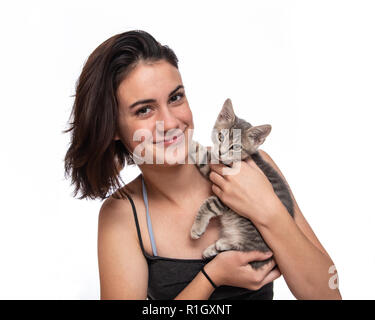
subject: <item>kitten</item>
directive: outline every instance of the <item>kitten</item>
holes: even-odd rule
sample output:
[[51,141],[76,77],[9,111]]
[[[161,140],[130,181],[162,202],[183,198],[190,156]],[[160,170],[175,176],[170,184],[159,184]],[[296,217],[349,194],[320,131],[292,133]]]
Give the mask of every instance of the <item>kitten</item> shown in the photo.
[[[227,99],[224,104],[214,126],[211,137],[214,143],[214,152],[211,153],[209,150],[195,141],[193,141],[192,150],[190,154],[193,158],[202,175],[209,179],[210,168],[209,165],[212,156],[221,162],[227,165],[234,161],[244,160],[251,156],[256,164],[263,172],[272,184],[274,191],[284,205],[291,216],[294,217],[294,212],[292,199],[287,185],[278,173],[266,161],[262,159],[257,149],[265,140],[271,130],[271,125],[265,125],[253,126],[248,122],[237,117],[233,110],[231,100]],[[205,231],[211,218],[218,216],[222,225],[220,237],[216,242],[204,250],[203,255],[204,258],[212,257],[222,251],[230,250],[251,251],[257,250],[263,252],[271,251],[259,232],[250,220],[241,216],[222,203],[220,199],[216,196],[211,196],[203,203],[198,212],[191,230],[191,238],[198,239]],[[253,268],[257,269],[266,264],[273,258],[262,261],[255,261],[250,263]],[[241,140],[239,144],[238,137],[240,136]]]

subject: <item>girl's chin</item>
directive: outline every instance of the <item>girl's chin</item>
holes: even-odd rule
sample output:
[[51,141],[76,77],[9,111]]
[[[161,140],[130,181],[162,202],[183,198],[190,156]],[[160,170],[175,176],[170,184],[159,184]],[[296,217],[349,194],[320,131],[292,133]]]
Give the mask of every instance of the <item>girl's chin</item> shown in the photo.
[[188,147],[185,145],[176,146],[168,148],[168,147],[163,148],[159,148],[154,145],[148,145],[144,151],[143,149],[142,156],[136,156],[140,162],[144,161],[144,163],[148,164],[175,165],[179,164],[188,163],[188,156],[187,158],[188,151]]
[[164,153],[164,156],[162,153],[162,156],[156,156],[154,159],[154,163],[159,164],[169,165],[173,165],[187,163],[187,155],[185,152],[185,150],[180,151],[182,152],[177,152],[177,149],[175,152],[171,153]]
[[160,148],[154,148],[154,157],[155,163],[171,165],[176,164],[184,163],[187,156],[188,149],[186,145],[180,144],[179,145],[168,147]]

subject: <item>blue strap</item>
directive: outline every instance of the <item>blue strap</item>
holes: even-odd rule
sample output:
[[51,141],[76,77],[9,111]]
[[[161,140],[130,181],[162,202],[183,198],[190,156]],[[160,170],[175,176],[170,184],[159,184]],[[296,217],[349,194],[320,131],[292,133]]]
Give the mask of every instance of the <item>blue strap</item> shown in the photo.
[[142,185],[143,197],[146,209],[147,216],[147,220],[148,230],[151,242],[153,254],[155,256],[157,256],[156,246],[152,229],[151,219],[150,217],[148,203],[147,193],[143,177],[143,175],[141,176],[142,180]]

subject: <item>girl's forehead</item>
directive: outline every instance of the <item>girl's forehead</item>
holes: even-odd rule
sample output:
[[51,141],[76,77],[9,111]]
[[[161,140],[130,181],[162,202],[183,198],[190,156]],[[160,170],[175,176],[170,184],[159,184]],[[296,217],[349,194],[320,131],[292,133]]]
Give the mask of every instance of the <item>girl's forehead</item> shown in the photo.
[[176,85],[182,82],[180,74],[178,70],[167,62],[160,62],[150,65],[146,65],[142,64],[137,66],[120,84],[117,91],[117,96],[119,101],[124,106],[129,106],[139,100],[154,99],[156,100],[162,98],[177,86]]

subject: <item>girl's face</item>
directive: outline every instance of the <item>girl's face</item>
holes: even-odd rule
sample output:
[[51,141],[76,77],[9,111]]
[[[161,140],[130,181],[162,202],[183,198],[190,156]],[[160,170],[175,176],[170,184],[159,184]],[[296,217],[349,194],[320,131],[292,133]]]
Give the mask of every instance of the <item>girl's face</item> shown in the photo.
[[187,162],[188,149],[194,126],[191,111],[184,90],[180,73],[176,68],[164,60],[151,63],[140,62],[120,84],[117,91],[117,98],[119,110],[118,129],[114,139],[120,140],[133,155],[133,159],[137,162],[138,157],[143,158],[146,163],[171,164]]

